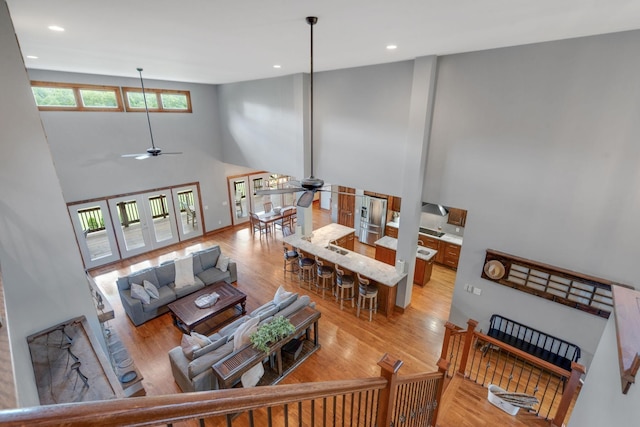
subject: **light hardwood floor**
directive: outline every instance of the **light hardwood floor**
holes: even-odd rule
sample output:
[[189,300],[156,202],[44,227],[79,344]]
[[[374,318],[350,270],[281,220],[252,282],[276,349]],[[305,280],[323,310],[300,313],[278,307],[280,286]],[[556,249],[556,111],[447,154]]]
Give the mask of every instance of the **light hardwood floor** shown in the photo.
[[[116,329],[130,352],[144,378],[143,383],[148,395],[180,393],[171,373],[167,352],[180,343],[181,332],[173,326],[168,313],[137,327],[133,326],[122,309],[115,285],[116,277],[216,244],[238,264],[238,288],[247,294],[247,310],[250,311],[272,298],[278,286],[282,285],[288,290],[310,295],[322,315],[319,326],[321,349],[286,378],[282,383],[299,383],[378,376],[380,371],[377,363],[384,353],[388,353],[404,361],[400,374],[434,371],[440,354],[445,322],[448,318],[455,277],[454,270],[435,265],[431,281],[423,288],[414,285],[411,305],[402,313],[395,312],[389,319],[378,313],[371,323],[363,313],[359,319],[355,317],[356,310],[347,303],[342,311],[332,297],[327,296],[324,300],[314,292],[299,287],[297,278],[283,275],[282,236],[279,232],[267,238],[252,233],[248,226],[240,226],[181,244],[92,271],[93,276],[115,310],[115,319],[109,321],[109,326]],[[443,406],[438,425],[442,427],[466,425],[472,426],[491,425],[547,425],[529,417],[524,423],[492,406],[486,400],[486,389],[465,381],[464,387],[452,387]],[[331,222],[329,212],[314,208],[314,229]],[[374,248],[356,243],[356,251],[374,257]],[[460,399],[470,399],[471,408],[461,404]]]

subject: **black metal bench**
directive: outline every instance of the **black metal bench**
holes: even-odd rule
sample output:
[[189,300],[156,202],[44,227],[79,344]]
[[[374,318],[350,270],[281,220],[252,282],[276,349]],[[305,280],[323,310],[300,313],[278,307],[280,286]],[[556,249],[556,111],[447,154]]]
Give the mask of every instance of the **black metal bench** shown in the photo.
[[493,314],[490,320],[490,328],[487,335],[566,370],[571,371],[571,361],[577,362],[581,355],[581,349],[576,345],[552,336],[496,314]]

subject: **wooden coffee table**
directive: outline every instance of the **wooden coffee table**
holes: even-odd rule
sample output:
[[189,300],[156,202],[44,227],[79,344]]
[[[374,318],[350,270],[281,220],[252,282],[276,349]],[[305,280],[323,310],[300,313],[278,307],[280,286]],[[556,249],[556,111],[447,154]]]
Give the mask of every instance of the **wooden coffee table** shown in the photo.
[[[229,317],[215,325],[211,329],[215,329],[245,314],[246,295],[236,288],[225,282],[218,282],[168,304],[168,307],[172,315],[174,324],[179,329],[188,335],[198,325],[213,319],[217,316],[231,309],[237,311],[236,315]],[[207,308],[200,308],[196,306],[195,302],[197,298],[203,295],[212,293],[217,292],[221,298],[211,307]]]

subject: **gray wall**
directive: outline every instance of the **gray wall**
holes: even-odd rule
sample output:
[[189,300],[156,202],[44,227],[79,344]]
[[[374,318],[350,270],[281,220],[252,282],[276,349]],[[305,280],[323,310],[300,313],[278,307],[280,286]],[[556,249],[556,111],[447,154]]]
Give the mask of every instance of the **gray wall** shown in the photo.
[[[167,155],[140,161],[132,158],[120,158],[122,154],[143,152],[151,145],[146,115],[138,112],[61,112],[41,111],[41,116],[66,201],[70,202],[133,192],[196,181],[200,182],[202,205],[208,207],[204,212],[205,232],[231,224],[229,206],[222,203],[228,200],[221,145],[216,86],[164,81],[145,80],[145,87],[152,88],[190,90],[193,113],[149,113],[155,144],[166,152],[179,151],[183,155]],[[119,86],[140,87],[140,78],[127,78],[34,70],[29,70],[30,78],[34,80]],[[136,75],[135,67],[132,67],[132,75]]]
[[[469,210],[450,318],[461,325],[470,317],[478,319],[485,330],[491,313],[500,313],[578,344],[584,351],[584,363],[589,364],[606,322],[597,317],[480,279],[486,249],[490,248],[572,270],[629,284],[637,282],[637,261],[640,256],[638,218],[640,214],[640,144],[640,82],[638,78],[640,31],[448,56],[440,59],[433,130],[423,197],[446,205],[463,207]],[[479,297],[462,291],[466,282],[483,290]]]
[[18,396],[18,406],[37,406],[39,402],[26,336],[81,315],[86,316],[93,330],[99,332],[99,325],[65,205],[49,148],[31,92],[30,85],[5,2],[0,2],[0,77],[0,146],[2,154],[0,158],[0,263],[8,320],[4,327],[8,327]]

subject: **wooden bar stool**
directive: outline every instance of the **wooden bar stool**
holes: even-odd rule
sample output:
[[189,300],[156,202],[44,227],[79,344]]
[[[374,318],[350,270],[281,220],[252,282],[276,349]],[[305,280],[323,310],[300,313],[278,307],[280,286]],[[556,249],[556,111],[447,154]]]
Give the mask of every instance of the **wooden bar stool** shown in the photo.
[[[285,277],[287,272],[289,272],[292,274],[298,272],[298,261],[299,255],[297,251],[293,248],[290,250],[288,246],[283,242],[284,259],[283,264],[283,274]],[[283,237],[286,237],[292,234],[291,229],[285,226],[282,230],[283,230]]]
[[[378,290],[375,285],[371,285],[369,279],[363,277],[358,273],[359,288],[359,292],[357,306],[357,313],[356,315],[359,319],[360,309],[369,311],[369,321],[373,320],[372,319],[372,313],[377,312],[377,300]],[[366,301],[369,300],[369,308],[366,308]]]
[[[343,301],[350,300],[352,304],[352,309],[355,305],[354,286],[355,281],[353,275],[345,275],[344,271],[336,264],[335,266],[336,280],[336,290],[335,294],[336,298],[336,302],[340,300],[340,309],[343,310]],[[345,291],[346,289],[347,296],[345,296]]]
[[333,291],[333,280],[334,270],[332,267],[325,265],[323,261],[316,256],[315,261],[317,267],[316,274],[316,291],[322,291],[322,297],[324,300],[325,292],[327,290]]
[[308,289],[311,290],[312,283],[314,283],[315,276],[314,278],[315,263],[314,259],[307,256],[302,251],[298,250],[298,271],[299,285],[302,289],[304,283],[306,283]]

